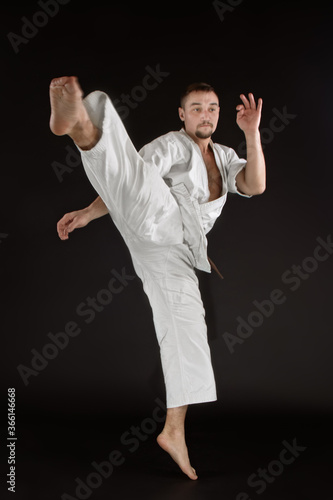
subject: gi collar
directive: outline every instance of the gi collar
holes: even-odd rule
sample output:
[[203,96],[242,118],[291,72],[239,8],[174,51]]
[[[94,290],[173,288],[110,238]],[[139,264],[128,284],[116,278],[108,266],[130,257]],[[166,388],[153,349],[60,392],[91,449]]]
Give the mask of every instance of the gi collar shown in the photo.
[[[181,133],[190,141],[195,144],[199,147],[198,145],[186,131],[184,127],[183,127],[178,131]],[[211,138],[209,144],[210,145],[213,150],[214,148],[214,144]]]

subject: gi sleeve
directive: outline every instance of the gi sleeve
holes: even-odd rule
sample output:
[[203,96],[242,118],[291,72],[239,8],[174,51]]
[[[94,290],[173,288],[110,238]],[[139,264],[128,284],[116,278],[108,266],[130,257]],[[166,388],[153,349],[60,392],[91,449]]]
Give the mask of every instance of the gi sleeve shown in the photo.
[[177,145],[171,133],[157,138],[140,149],[139,153],[146,163],[153,164],[158,170],[162,178],[166,178],[168,174],[173,165],[177,163],[178,159],[179,153],[177,149]]
[[236,176],[242,169],[246,167],[246,160],[242,158],[239,158],[237,154],[232,148],[228,148],[224,147],[224,151],[226,155],[226,162],[225,166],[226,170],[228,191],[234,193],[236,193],[244,197],[248,197],[249,199],[253,195],[248,195],[241,192],[238,188],[236,182]]

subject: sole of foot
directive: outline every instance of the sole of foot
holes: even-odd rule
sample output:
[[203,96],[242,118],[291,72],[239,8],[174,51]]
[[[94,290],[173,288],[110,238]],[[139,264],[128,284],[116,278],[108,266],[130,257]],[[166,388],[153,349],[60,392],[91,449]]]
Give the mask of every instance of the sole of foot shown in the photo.
[[51,81],[49,90],[50,94],[51,111],[50,124],[50,128],[53,133],[58,136],[69,134],[80,121],[83,117],[85,113],[85,109],[82,103],[82,99],[83,93],[78,81],[77,77],[73,76],[69,77],[65,76],[66,77],[55,78]]

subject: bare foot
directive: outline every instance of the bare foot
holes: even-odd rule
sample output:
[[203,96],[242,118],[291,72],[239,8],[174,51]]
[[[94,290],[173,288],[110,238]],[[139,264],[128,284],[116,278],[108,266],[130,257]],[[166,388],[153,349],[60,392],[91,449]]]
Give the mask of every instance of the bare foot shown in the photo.
[[84,149],[90,149],[98,140],[100,135],[99,131],[92,123],[82,101],[83,92],[76,77],[72,76],[71,77],[63,76],[65,77],[56,78],[51,81],[50,88],[50,100],[51,106],[50,129],[56,135],[68,135],[73,139],[76,144]]
[[191,466],[188,454],[188,452],[183,433],[176,432],[170,433],[163,431],[157,438],[157,442],[162,449],[169,453],[171,457],[177,464],[180,468],[190,479],[194,480],[198,479],[195,469]]
[[83,93],[80,87],[76,77],[62,77],[60,78],[56,78],[51,81],[50,88],[51,114],[50,123],[50,127],[53,133],[57,135],[64,135],[70,132],[80,120],[82,113],[82,97]]

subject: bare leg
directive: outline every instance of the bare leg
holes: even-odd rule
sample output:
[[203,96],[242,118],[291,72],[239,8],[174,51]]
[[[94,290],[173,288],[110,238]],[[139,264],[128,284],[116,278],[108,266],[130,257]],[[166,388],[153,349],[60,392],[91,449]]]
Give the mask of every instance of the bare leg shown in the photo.
[[168,452],[174,461],[178,464],[181,469],[190,479],[195,480],[198,478],[195,470],[191,465],[189,459],[187,447],[185,441],[185,419],[188,405],[174,408],[168,408],[165,425],[162,431],[157,438],[157,441],[161,448]]
[[93,125],[83,104],[82,99],[83,92],[78,82],[77,78],[73,76],[56,78],[51,81],[50,88],[51,115],[50,120],[50,127],[52,132],[56,135],[69,135],[80,148],[86,150],[91,149],[98,141],[100,137],[100,131]]

